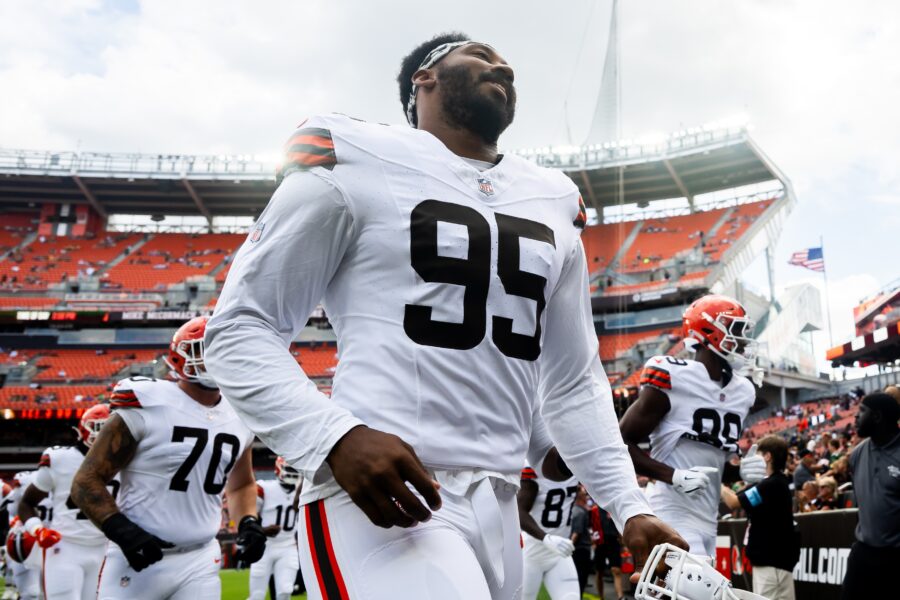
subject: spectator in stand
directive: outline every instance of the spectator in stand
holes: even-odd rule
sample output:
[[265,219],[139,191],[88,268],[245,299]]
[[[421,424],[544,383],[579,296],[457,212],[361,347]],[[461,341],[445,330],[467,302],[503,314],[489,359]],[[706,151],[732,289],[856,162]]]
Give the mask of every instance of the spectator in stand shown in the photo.
[[812,512],[816,510],[815,505],[812,503],[817,499],[819,491],[818,486],[815,480],[808,480],[803,486],[799,493],[797,493],[797,499],[798,503],[797,512]]
[[571,540],[575,546],[572,556],[578,574],[580,589],[583,595],[591,570],[591,551],[590,514],[588,506],[588,495],[584,487],[579,483],[571,513]]
[[837,496],[837,484],[834,478],[830,477],[822,477],[817,481],[819,489],[818,495],[812,502],[814,509],[820,511],[837,509],[839,506]]
[[816,457],[808,448],[804,448],[799,452],[798,456],[800,460],[794,471],[793,477],[794,491],[802,490],[804,485],[808,481],[815,480],[814,468]]
[[848,558],[842,590],[842,600],[895,597],[891,590],[895,591],[891,574],[900,562],[900,428],[897,423],[900,418],[900,404],[891,396],[885,393],[873,393],[863,399],[856,420],[858,434],[863,440],[850,455],[850,468],[859,509],[855,543]]
[[752,565],[752,591],[771,600],[795,600],[792,572],[800,553],[799,537],[795,531],[792,509],[792,500],[789,480],[784,473],[788,452],[787,443],[777,436],[772,435],[762,438],[757,447],[758,454],[765,462],[766,476],[754,485],[737,494],[723,484],[721,491],[722,501],[732,510],[744,508],[750,521],[746,554]]
[[900,404],[900,386],[894,385],[890,385],[885,387],[884,392],[892,397]]
[[842,456],[833,462],[830,469],[825,475],[834,479],[839,487],[840,486],[850,481],[849,464],[849,460],[847,456]]

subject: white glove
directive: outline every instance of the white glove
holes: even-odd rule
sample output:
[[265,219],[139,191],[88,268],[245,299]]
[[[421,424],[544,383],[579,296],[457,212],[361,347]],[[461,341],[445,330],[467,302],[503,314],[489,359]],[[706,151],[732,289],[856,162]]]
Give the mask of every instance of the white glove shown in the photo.
[[710,486],[710,481],[707,474],[715,473],[719,470],[715,467],[703,466],[696,466],[689,469],[676,469],[673,475],[672,484],[676,491],[690,497],[694,497],[699,496],[701,492]]
[[761,456],[757,454],[757,445],[753,444],[746,455],[741,458],[740,467],[740,476],[742,480],[750,484],[757,483],[767,476],[767,471],[765,459]]
[[546,534],[542,541],[545,547],[557,554],[563,557],[568,557],[573,554],[575,547],[572,541],[566,538],[549,534]]

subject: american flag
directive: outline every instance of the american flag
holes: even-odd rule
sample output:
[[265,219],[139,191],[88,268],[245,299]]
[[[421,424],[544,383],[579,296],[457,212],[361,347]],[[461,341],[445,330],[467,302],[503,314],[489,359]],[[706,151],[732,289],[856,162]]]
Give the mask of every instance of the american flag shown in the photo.
[[814,248],[810,248],[794,253],[789,261],[789,264],[804,267],[816,271],[823,272],[825,269],[823,250],[822,246]]

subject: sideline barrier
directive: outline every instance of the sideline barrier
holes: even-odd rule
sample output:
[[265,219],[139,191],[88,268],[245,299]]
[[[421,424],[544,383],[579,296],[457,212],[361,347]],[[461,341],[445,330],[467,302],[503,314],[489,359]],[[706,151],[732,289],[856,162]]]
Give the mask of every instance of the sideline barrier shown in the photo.
[[[854,532],[857,522],[857,509],[848,509],[794,515],[799,528],[801,548],[800,558],[793,572],[795,582],[796,600],[840,600],[841,586],[846,570],[847,558],[855,538]],[[747,519],[741,519],[718,521],[716,569],[732,580],[734,587],[747,590],[752,590],[751,577],[752,568],[745,554]],[[785,532],[785,542],[792,532]]]

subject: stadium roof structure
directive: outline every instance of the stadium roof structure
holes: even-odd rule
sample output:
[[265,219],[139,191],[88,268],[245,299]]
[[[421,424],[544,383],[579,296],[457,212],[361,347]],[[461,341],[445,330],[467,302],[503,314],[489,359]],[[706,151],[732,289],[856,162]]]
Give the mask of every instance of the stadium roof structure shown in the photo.
[[790,182],[780,170],[758,147],[745,127],[729,128],[702,127],[677,132],[652,143],[636,143],[624,141],[570,148],[525,150],[519,153],[543,166],[560,169],[567,173],[578,186],[586,203],[601,212],[605,207],[634,203],[643,208],[652,201],[684,197],[693,206],[694,196],[770,181],[779,181],[785,189],[790,190]]
[[[31,207],[48,203],[88,203],[103,217],[113,214],[185,215],[204,216],[211,224],[213,216],[258,216],[276,188],[276,164],[244,155],[233,156],[39,151],[0,149],[0,202],[7,207]],[[564,170],[579,187],[586,202],[602,214],[603,207],[636,203],[640,208],[655,200],[686,198],[692,207],[696,195],[776,180],[788,191],[789,181],[755,144],[745,128],[721,128],[703,127],[674,133],[654,143],[642,144],[625,141],[578,147],[523,150],[516,153],[543,166]]]

